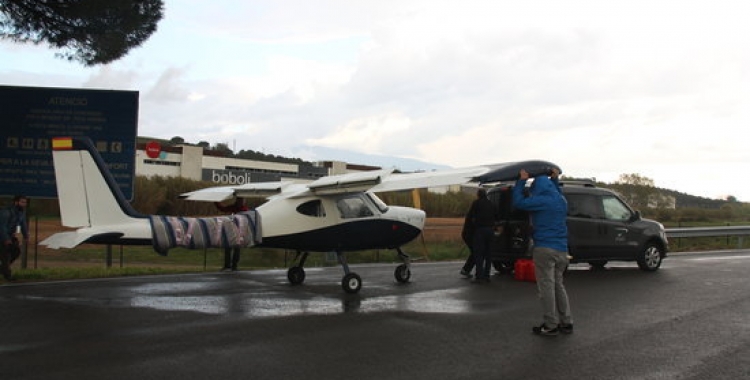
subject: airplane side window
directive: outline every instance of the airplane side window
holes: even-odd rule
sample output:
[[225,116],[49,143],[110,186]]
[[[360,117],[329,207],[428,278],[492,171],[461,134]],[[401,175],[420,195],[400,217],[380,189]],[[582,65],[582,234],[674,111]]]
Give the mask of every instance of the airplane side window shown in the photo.
[[321,200],[313,200],[301,204],[296,208],[297,212],[298,212],[304,215],[315,217],[324,217],[326,216]]
[[374,215],[363,199],[359,197],[350,197],[344,198],[338,200],[336,204],[342,218],[358,218],[372,216]]

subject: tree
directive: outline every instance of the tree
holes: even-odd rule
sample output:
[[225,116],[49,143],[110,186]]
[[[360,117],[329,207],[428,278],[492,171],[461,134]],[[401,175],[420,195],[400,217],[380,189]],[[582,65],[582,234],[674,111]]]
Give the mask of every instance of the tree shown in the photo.
[[615,182],[616,188],[629,204],[638,209],[652,207],[658,207],[659,202],[653,180],[649,178],[634,173],[632,174],[621,174],[618,181]]
[[618,181],[615,182],[619,184],[624,184],[640,186],[654,187],[654,181],[648,177],[642,176],[636,173],[629,174],[621,174]]
[[170,143],[173,145],[175,145],[184,144],[185,142],[184,138],[183,138],[179,136],[175,136],[170,139]]
[[0,38],[9,39],[15,42],[39,44],[46,41],[54,48],[64,51],[55,55],[70,61],[78,61],[87,66],[110,63],[125,56],[131,49],[140,46],[157,30],[157,23],[163,18],[163,0],[0,0]]
[[227,157],[231,157],[234,155],[232,150],[229,147],[227,143],[216,143],[212,149],[212,150],[217,152],[221,152]]

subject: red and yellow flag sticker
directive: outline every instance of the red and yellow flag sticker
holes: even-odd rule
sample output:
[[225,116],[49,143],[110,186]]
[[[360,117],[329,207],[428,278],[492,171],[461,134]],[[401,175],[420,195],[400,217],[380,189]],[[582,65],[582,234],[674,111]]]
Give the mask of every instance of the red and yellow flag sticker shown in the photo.
[[72,138],[68,137],[58,137],[52,139],[52,146],[53,150],[69,150],[73,148]]

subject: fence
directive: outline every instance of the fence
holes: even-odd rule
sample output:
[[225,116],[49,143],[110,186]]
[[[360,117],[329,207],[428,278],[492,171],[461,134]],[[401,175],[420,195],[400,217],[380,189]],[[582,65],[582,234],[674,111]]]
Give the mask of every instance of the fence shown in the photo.
[[669,228],[665,229],[668,238],[691,238],[698,237],[737,236],[738,240],[738,249],[743,247],[744,237],[750,235],[750,226],[713,226],[709,227],[685,227]]

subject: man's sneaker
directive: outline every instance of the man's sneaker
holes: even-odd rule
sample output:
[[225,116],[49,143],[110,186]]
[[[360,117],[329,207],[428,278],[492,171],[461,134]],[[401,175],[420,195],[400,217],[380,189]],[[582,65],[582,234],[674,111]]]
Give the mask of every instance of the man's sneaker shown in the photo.
[[558,325],[558,329],[561,333],[566,334],[572,334],[573,332],[573,324],[569,323],[561,323]]
[[466,269],[461,269],[460,274],[465,277],[467,278],[471,278],[472,276],[471,272],[469,271],[464,270]]
[[557,327],[553,328],[547,328],[543,322],[540,326],[536,326],[532,328],[533,333],[537,335],[548,336],[557,336],[559,332],[559,330]]

